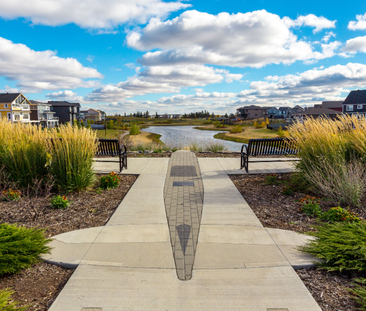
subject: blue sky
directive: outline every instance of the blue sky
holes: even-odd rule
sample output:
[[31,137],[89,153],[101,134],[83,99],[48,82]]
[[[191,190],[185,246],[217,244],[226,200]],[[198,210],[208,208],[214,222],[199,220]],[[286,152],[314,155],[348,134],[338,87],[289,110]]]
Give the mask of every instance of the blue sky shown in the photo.
[[343,100],[352,89],[366,89],[366,1],[337,2],[325,1],[231,1],[215,0],[211,1],[111,0],[0,0],[0,92],[23,92],[27,98],[43,101],[52,100],[64,100],[80,102],[84,108],[101,109],[112,115],[142,111],[165,113],[183,113],[202,110],[219,113],[235,112],[236,108],[253,104],[267,106],[311,106],[325,100]]

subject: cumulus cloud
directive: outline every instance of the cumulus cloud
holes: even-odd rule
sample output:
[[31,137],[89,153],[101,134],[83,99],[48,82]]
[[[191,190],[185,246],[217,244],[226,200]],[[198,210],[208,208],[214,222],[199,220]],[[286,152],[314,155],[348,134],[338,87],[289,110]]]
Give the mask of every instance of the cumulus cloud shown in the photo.
[[140,72],[126,81],[121,82],[115,85],[107,85],[96,89],[87,96],[87,100],[93,101],[112,102],[117,102],[124,99],[139,95],[151,93],[175,93],[180,91],[182,87],[203,86],[214,83],[219,83],[225,80],[230,82],[234,80],[238,80],[242,78],[242,74],[231,74],[228,70],[217,69],[201,65],[193,65],[181,66],[161,66],[149,67]]
[[356,15],[356,20],[358,21],[350,21],[348,25],[348,29],[353,30],[365,30],[366,28],[366,13],[362,15]]
[[79,103],[84,101],[82,96],[78,96],[77,93],[74,92],[70,90],[63,90],[65,91],[61,91],[50,93],[47,94],[46,97],[52,100],[71,101],[75,101],[79,102]]
[[190,6],[189,4],[184,4],[179,1],[171,2],[166,2],[159,0],[140,0],[136,1],[124,0],[110,0],[106,1],[96,0],[80,0],[76,1],[72,0],[13,0],[9,1],[0,1],[0,16],[6,19],[27,18],[34,24],[39,24],[51,26],[66,25],[64,24],[74,23],[83,28],[94,28],[111,29],[122,24],[134,21],[141,23],[145,23],[150,17],[164,17],[171,12],[186,8]]
[[95,69],[82,66],[76,59],[70,58],[63,58],[57,57],[55,52],[51,51],[35,51],[22,44],[16,44],[11,41],[0,37],[0,75],[8,79],[17,81],[17,87],[26,92],[39,92],[43,90],[51,90],[84,87],[94,87],[99,84],[94,80],[84,80],[91,78],[103,78],[103,76]]
[[148,25],[139,32],[135,31],[129,33],[126,41],[129,46],[139,50],[145,51],[153,49],[161,50],[146,53],[138,61],[144,65],[155,66],[166,64],[208,64],[243,67],[249,66],[258,68],[272,63],[279,64],[290,64],[298,60],[322,59],[328,56],[321,52],[313,51],[312,44],[298,39],[288,28],[298,25],[307,25],[315,27],[316,31],[325,28],[333,27],[335,23],[322,17],[318,18],[311,16],[300,17],[294,21],[287,18],[281,19],[278,15],[272,14],[264,10],[245,13],[232,14],[222,13],[216,15],[190,10],[171,20],[163,21],[156,19],[151,19]]
[[309,14],[305,16],[300,16],[295,20],[293,20],[287,17],[284,18],[285,23],[290,27],[299,27],[306,26],[315,28],[312,33],[316,33],[319,32],[324,29],[335,28],[335,25],[336,21],[331,21],[322,16],[321,17],[317,17],[317,16],[313,14]]
[[358,37],[348,40],[342,50],[343,52],[353,54],[360,52],[366,53],[366,36],[361,36],[363,37]]
[[336,34],[334,32],[330,31],[331,32],[327,32],[326,35],[320,40],[326,43],[328,43],[328,41],[329,41],[331,37],[336,37]]
[[240,92],[237,96],[241,98],[240,102],[245,103],[252,103],[269,105],[282,105],[309,104],[315,101],[328,100],[338,100],[342,92],[348,92],[347,88],[359,88],[366,84],[366,65],[355,63],[349,63],[346,65],[337,65],[326,68],[319,68],[306,71],[297,75],[290,75],[270,77],[264,81],[255,81],[250,84],[250,89]]

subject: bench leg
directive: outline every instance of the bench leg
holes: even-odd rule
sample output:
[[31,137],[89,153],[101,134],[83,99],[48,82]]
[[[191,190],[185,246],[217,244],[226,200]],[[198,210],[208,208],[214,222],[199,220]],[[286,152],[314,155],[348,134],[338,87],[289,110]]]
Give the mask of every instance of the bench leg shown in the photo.
[[248,174],[248,165],[249,161],[248,160],[248,156],[246,154],[242,153],[241,156],[241,169],[245,168],[245,169]]

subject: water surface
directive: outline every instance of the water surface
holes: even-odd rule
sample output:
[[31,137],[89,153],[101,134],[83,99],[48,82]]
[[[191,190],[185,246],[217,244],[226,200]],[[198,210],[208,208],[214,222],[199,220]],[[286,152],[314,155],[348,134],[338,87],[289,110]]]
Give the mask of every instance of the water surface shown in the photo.
[[234,142],[215,139],[213,136],[218,133],[223,133],[226,131],[210,131],[200,130],[194,129],[194,126],[151,126],[142,130],[142,131],[154,133],[162,135],[160,139],[163,142],[167,145],[174,147],[181,147],[188,146],[196,142],[199,145],[204,146],[211,143],[219,143],[224,145],[228,151],[240,151],[242,144]]

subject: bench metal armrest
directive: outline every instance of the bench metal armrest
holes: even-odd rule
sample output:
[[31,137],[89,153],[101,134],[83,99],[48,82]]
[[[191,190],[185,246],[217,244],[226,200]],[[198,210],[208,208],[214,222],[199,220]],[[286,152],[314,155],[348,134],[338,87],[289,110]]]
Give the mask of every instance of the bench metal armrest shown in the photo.
[[245,169],[248,174],[248,160],[249,156],[248,151],[248,146],[246,145],[242,145],[241,150],[241,169],[245,168]]

